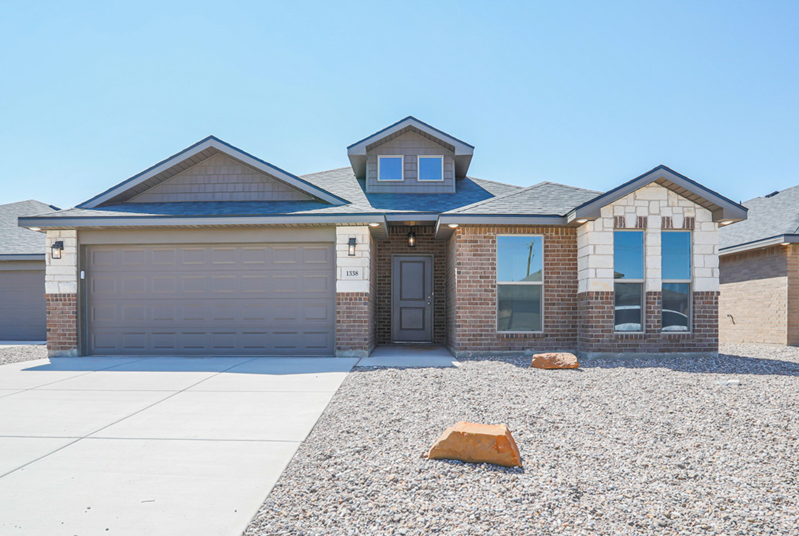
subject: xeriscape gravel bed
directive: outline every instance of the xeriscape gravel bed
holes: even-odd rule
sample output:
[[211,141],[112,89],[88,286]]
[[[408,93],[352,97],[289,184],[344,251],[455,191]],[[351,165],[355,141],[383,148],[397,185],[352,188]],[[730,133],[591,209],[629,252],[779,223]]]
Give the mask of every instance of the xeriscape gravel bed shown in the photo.
[[47,351],[45,345],[23,345],[19,346],[0,346],[0,365],[33,360],[43,359],[47,359]]
[[[437,534],[799,534],[799,401],[799,349],[735,345],[722,348],[728,354],[716,359],[667,359],[588,362],[578,370],[553,371],[528,368],[527,358],[465,361],[459,369],[359,369],[350,374],[249,527],[245,535]],[[444,429],[459,420],[509,424],[524,457],[524,469],[427,460],[421,456]],[[723,386],[718,382],[740,379],[740,385]]]

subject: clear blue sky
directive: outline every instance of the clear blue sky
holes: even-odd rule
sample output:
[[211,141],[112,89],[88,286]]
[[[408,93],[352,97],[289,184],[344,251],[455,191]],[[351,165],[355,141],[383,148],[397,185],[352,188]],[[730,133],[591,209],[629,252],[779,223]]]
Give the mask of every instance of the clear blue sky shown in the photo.
[[605,190],[663,163],[737,201],[799,184],[799,2],[586,2],[460,2],[187,2],[2,2],[0,14],[0,203],[32,198],[65,207],[76,205],[211,133],[297,175],[348,165],[346,146],[410,114],[476,146],[470,175],[524,186],[546,180]]

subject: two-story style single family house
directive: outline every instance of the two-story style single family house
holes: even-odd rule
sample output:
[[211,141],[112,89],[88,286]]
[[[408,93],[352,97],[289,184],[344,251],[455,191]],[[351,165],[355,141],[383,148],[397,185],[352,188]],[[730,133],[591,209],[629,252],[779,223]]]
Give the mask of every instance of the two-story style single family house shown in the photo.
[[585,357],[624,354],[661,354],[715,355],[718,350],[718,224],[745,220],[747,209],[662,165],[605,193],[547,182],[523,188],[468,176],[475,147],[410,116],[346,148],[351,166],[298,177],[211,136],[71,209],[20,219],[21,226],[47,231],[46,297],[48,317],[48,348],[51,355],[316,355],[367,356],[377,345],[423,343],[446,345],[456,357],[567,350]]

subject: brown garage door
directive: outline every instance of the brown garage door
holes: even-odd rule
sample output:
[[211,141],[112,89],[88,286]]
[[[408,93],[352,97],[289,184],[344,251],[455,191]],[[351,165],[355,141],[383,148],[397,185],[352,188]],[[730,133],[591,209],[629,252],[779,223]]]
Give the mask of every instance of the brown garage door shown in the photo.
[[335,335],[335,266],[333,245],[324,243],[302,244],[192,245],[178,246],[87,246],[88,352],[94,355],[333,355]]
[[0,271],[0,340],[13,341],[45,341],[46,335],[45,272],[41,271]]

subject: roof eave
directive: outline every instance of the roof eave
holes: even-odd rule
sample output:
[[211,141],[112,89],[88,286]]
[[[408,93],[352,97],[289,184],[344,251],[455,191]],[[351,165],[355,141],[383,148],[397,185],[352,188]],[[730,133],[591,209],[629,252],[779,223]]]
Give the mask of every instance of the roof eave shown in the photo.
[[381,213],[368,213],[364,214],[315,214],[236,216],[97,216],[78,216],[74,217],[64,216],[56,218],[37,217],[19,218],[19,226],[24,227],[37,227],[43,229],[114,227],[170,227],[203,226],[256,225],[313,224],[334,224],[367,225],[374,223],[386,225],[385,215]]
[[452,225],[456,226],[463,225],[515,225],[538,226],[562,226],[567,224],[565,217],[558,215],[501,214],[470,214],[448,213],[439,215],[436,225],[436,238],[441,239],[446,239],[454,232],[454,228],[448,227]]
[[732,246],[729,246],[719,249],[719,256],[723,256],[758,249],[769,247],[782,244],[786,244],[799,243],[799,234],[782,234]]
[[0,254],[0,262],[9,261],[45,261],[45,254],[43,253],[33,254],[35,253],[29,253],[27,254]]

